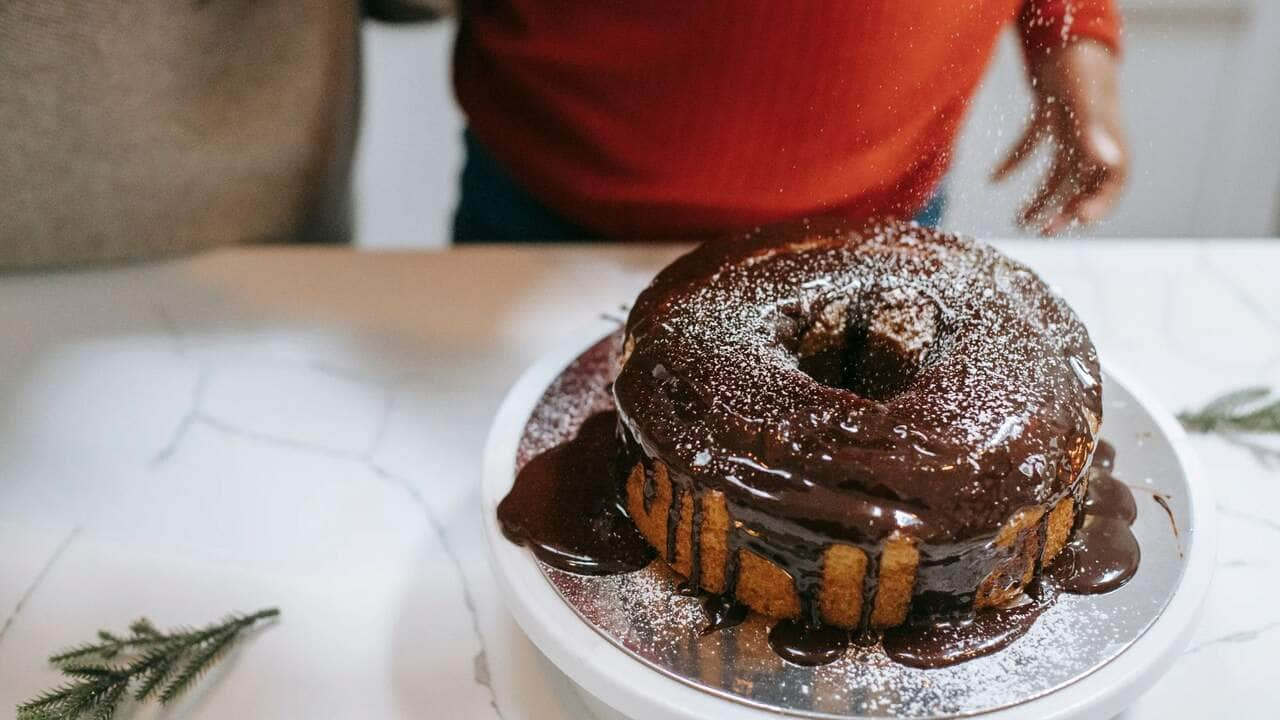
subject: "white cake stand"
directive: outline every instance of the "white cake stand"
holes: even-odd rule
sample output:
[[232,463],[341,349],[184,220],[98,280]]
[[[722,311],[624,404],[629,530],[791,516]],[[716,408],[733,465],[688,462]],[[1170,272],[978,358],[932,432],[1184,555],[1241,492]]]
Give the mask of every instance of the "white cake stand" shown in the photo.
[[[548,384],[571,360],[617,326],[601,320],[575,334],[558,350],[532,366],[511,390],[496,415],[485,450],[481,497],[488,554],[508,606],[524,632],[574,685],[586,706],[602,720],[695,720],[730,717],[746,720],[775,720],[797,717],[797,713],[759,707],[707,690],[663,672],[619,646],[582,618],[558,593],[532,554],[504,539],[496,521],[496,506],[513,483],[516,449],[529,415]],[[1160,468],[1159,489],[1187,498],[1178,520],[1183,563],[1175,591],[1157,618],[1130,644],[1100,667],[1050,692],[976,716],[986,718],[1039,720],[1112,717],[1155,683],[1186,646],[1195,627],[1210,582],[1215,558],[1215,517],[1209,487],[1178,423],[1129,378],[1108,365],[1104,371],[1107,402],[1105,435],[1115,444],[1131,478],[1146,468]]]

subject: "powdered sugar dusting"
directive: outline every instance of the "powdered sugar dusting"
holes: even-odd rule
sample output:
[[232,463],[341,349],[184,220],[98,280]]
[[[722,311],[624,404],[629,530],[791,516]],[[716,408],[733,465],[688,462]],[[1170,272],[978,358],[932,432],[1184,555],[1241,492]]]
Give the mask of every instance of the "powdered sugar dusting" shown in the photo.
[[[618,379],[620,410],[645,444],[682,473],[722,490],[727,479],[768,499],[782,492],[821,494],[823,507],[849,493],[877,498],[887,509],[915,518],[923,540],[955,541],[992,532],[1018,507],[1048,502],[1075,484],[1081,459],[1093,442],[1101,412],[1097,357],[1086,331],[1069,307],[1029,270],[979,242],[906,224],[887,224],[856,231],[816,224],[810,227],[749,235],[736,245],[701,248],[666,270],[638,300],[627,327],[636,345]],[[840,338],[852,324],[902,359],[882,366],[911,375],[908,383],[879,400],[818,381],[803,370],[803,358]],[[770,472],[743,471],[743,457]],[[854,542],[879,538],[843,537]]]
[[1096,597],[1062,596],[1036,622],[1029,632],[1005,650],[949,667],[925,670],[907,667],[890,660],[878,646],[852,647],[836,662],[820,667],[801,667],[785,662],[767,645],[768,621],[753,614],[742,625],[705,636],[699,634],[706,621],[698,600],[676,593],[677,578],[663,563],[655,563],[640,573],[608,577],[585,577],[548,569],[548,574],[563,596],[585,619],[630,650],[693,683],[735,696],[738,700],[778,708],[789,714],[826,718],[867,717],[923,718],[969,714],[1019,704],[1079,677],[1123,647],[1118,631],[1143,612],[1124,605],[1101,606]]
[[[1042,614],[1028,633],[1000,652],[950,667],[924,671],[891,662],[878,647],[853,647],[837,662],[821,667],[801,667],[784,662],[767,646],[768,623],[755,615],[739,626],[705,636],[699,635],[706,622],[697,600],[677,594],[678,578],[661,561],[630,575],[583,577],[542,566],[545,575],[567,603],[597,632],[656,671],[731,701],[762,707],[791,716],[818,718],[894,717],[919,718],[977,714],[1026,702],[1076,681],[1124,651],[1161,612],[1178,583],[1185,563],[1161,510],[1141,504],[1134,530],[1143,548],[1143,562],[1133,580],[1115,592],[1096,596],[1062,596]],[[608,387],[619,345],[617,335],[603,339],[576,361],[550,386],[532,415],[520,443],[521,464],[531,453],[572,437],[582,418],[610,402]],[[1145,448],[1166,444],[1158,426],[1123,389],[1108,402],[1110,437],[1117,439],[1120,475],[1138,477],[1152,475],[1152,468],[1127,466],[1124,458],[1138,455],[1137,437]],[[1185,524],[1185,479],[1157,472],[1154,486],[1171,495]]]
[[527,423],[517,449],[517,472],[534,456],[572,438],[585,419],[594,413],[613,409],[613,401],[609,391],[618,365],[623,331],[619,330],[603,338],[572,362],[546,389]]

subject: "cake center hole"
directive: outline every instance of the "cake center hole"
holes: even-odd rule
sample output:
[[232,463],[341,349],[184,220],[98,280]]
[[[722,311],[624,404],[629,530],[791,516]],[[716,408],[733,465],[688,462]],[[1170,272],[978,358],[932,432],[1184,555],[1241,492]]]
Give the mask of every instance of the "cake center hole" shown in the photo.
[[[897,340],[864,327],[854,325],[837,332],[812,327],[800,340],[799,368],[818,382],[830,387],[847,390],[869,399],[882,402],[890,399],[905,390],[917,373],[919,368],[904,347]],[[826,337],[819,337],[814,334],[821,333]]]

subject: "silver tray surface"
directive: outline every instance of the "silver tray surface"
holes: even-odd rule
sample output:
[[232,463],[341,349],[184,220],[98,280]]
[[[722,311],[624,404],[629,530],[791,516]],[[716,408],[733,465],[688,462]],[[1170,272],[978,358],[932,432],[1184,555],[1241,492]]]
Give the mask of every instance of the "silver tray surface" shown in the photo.
[[[1143,554],[1138,572],[1125,586],[1108,594],[1088,596],[1060,595],[1027,634],[1002,651],[950,667],[924,670],[895,664],[877,647],[851,647],[842,659],[821,667],[802,667],[783,661],[767,645],[768,620],[753,615],[743,625],[701,636],[706,620],[698,599],[678,594],[679,579],[660,560],[636,573],[602,577],[575,575],[540,564],[544,575],[563,599],[589,625],[615,645],[664,675],[723,698],[785,715],[809,718],[924,718],[975,715],[1028,702],[1081,679],[1121,654],[1157,619],[1178,586],[1186,567],[1184,549],[1195,539],[1187,523],[1190,516],[1186,470],[1155,419],[1118,379],[1104,369],[1104,435],[1116,448],[1115,475],[1133,488],[1139,512],[1133,528]],[[545,448],[571,435],[588,412],[606,402],[606,378],[576,387],[577,397],[563,399],[559,427],[523,438],[524,452]],[[1166,497],[1172,517],[1153,499],[1156,492]]]

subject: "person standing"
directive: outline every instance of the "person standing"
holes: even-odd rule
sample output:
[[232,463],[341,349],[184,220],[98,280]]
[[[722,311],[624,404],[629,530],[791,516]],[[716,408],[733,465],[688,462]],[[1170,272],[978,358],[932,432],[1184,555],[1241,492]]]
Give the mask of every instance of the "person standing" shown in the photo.
[[1103,217],[1123,189],[1128,163],[1116,88],[1121,22],[1112,0],[948,0],[784,3],[750,0],[627,3],[544,0],[474,0],[463,7],[454,63],[455,92],[467,118],[466,157],[454,230],[456,242],[607,238],[646,239],[701,237],[812,215],[834,215],[856,220],[891,214],[936,223],[955,137],[1004,26],[1017,24],[1037,105],[1025,133],[995,174],[1003,178],[1046,139],[1056,146],[1050,174],[1022,212],[1022,221],[1049,234]]

